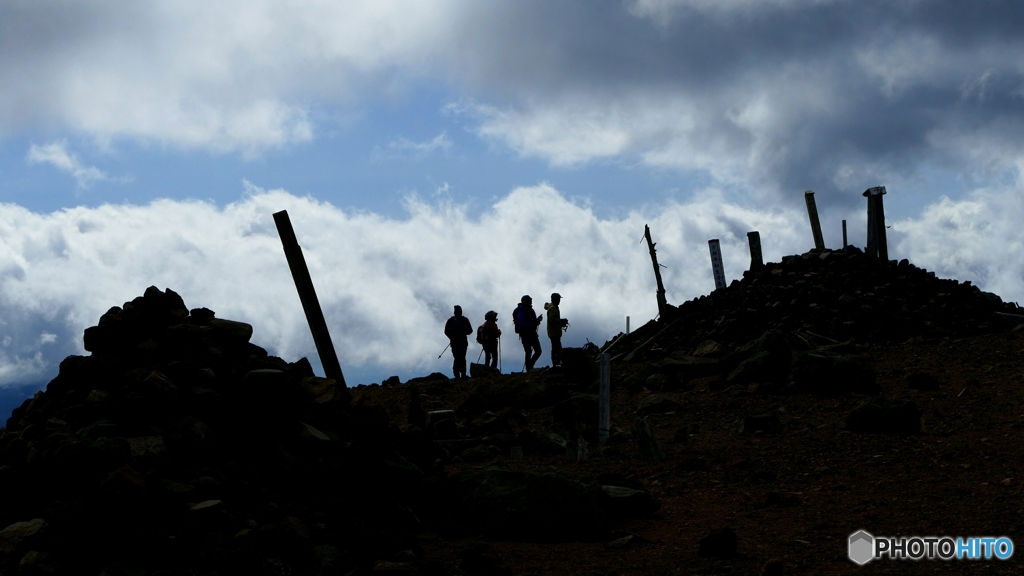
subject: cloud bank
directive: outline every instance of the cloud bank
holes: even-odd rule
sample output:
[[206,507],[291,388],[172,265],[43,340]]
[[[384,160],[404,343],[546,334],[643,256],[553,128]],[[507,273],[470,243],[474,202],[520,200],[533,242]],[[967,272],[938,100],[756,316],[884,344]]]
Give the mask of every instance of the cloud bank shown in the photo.
[[[1019,169],[1024,153],[1024,5],[1008,0],[981,4],[951,0],[892,2],[833,0],[666,0],[482,3],[465,0],[442,0],[423,4],[377,0],[347,3],[229,0],[212,4],[187,0],[171,3],[147,2],[5,3],[0,15],[0,137],[41,128],[90,135],[101,142],[129,138],[187,148],[251,155],[316,139],[342,110],[351,112],[381,101],[402,101],[423,86],[438,87],[452,96],[447,108],[464,113],[471,131],[507,150],[563,167],[609,159],[711,175],[716,184],[756,194],[788,193],[783,201],[792,203],[794,189],[815,188],[823,205],[853,203],[836,194],[872,182],[897,187],[914,183],[923,171],[936,166],[962,177],[993,181]],[[444,144],[397,141],[398,148]]]
[[[749,263],[745,232],[760,231],[766,261],[812,247],[804,211],[744,207],[726,201],[718,191],[708,189],[689,202],[642,207],[619,218],[598,218],[585,203],[570,201],[548,184],[514,189],[476,218],[449,202],[431,203],[409,195],[406,218],[390,219],[371,213],[349,213],[330,204],[279,190],[266,191],[251,185],[243,198],[222,208],[207,202],[161,200],[144,206],[108,205],[38,214],[12,204],[0,205],[0,368],[0,386],[49,380],[65,355],[82,352],[81,335],[106,309],[137,297],[150,285],[177,290],[190,307],[208,306],[221,316],[254,324],[254,342],[291,361],[306,355],[316,363],[315,353],[271,214],[287,209],[307,261],[341,361],[354,385],[400,373],[403,377],[450,369],[450,358],[436,359],[446,342],[441,330],[454,304],[461,304],[474,324],[482,323],[485,311],[495,309],[506,332],[502,359],[506,370],[521,369],[521,347],[512,332],[509,315],[523,294],[531,294],[539,305],[555,290],[563,295],[562,313],[573,323],[565,345],[581,345],[587,339],[601,343],[623,329],[627,314],[635,327],[656,315],[654,280],[646,245],[641,243],[644,224],[652,226],[669,301],[677,304],[713,290],[707,239],[721,240],[727,278],[738,278]],[[937,271],[940,275],[968,279],[1011,300],[1024,300],[1024,249],[1015,228],[1024,215],[1020,191],[981,191],[962,202],[944,200],[926,209],[919,218],[895,222],[890,254]],[[853,218],[851,230],[865,225]]]

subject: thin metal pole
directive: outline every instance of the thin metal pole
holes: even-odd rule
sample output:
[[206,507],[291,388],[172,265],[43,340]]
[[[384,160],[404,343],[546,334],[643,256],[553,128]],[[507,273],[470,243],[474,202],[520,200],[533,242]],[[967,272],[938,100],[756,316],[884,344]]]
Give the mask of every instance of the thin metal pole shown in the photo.
[[338,357],[330,335],[305,261],[286,210],[273,214],[286,257],[318,354],[326,376],[346,387],[345,381]]

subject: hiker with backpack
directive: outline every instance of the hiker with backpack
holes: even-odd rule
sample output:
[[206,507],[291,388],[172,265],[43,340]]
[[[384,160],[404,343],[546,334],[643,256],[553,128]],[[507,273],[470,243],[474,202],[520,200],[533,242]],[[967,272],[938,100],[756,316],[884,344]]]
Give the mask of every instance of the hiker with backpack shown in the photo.
[[547,333],[551,341],[551,359],[553,367],[561,365],[561,350],[562,352],[561,338],[564,328],[568,326],[568,321],[560,316],[559,304],[561,297],[559,293],[551,293],[551,302],[544,304],[544,308],[547,313]]
[[513,319],[515,330],[519,335],[525,351],[525,364],[524,368],[527,372],[532,369],[542,353],[537,332],[538,327],[543,319],[543,315],[537,315],[532,306],[532,298],[528,295],[524,295],[513,313]]
[[444,331],[445,335],[449,338],[454,360],[453,365],[454,378],[459,379],[466,378],[466,355],[468,348],[468,335],[473,333],[473,329],[469,319],[463,316],[461,305],[454,305],[454,315],[447,321]]
[[498,343],[501,335],[501,331],[498,327],[496,322],[498,314],[492,310],[485,313],[485,322],[477,328],[477,342],[483,346],[484,358],[484,365],[497,369],[498,365]]

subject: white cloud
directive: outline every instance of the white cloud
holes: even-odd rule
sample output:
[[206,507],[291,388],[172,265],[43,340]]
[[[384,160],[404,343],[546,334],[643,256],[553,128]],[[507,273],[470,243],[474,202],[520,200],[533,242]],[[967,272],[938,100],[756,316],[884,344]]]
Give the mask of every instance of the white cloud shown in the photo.
[[[145,206],[80,207],[39,215],[15,205],[2,205],[0,220],[0,307],[11,312],[0,327],[0,338],[14,340],[1,357],[6,382],[51,376],[63,355],[81,352],[81,333],[107,309],[140,295],[150,285],[177,290],[190,307],[207,306],[222,316],[254,324],[253,341],[290,360],[316,355],[271,216],[281,209],[288,209],[344,367],[369,379],[396,373],[410,375],[449,370],[450,359],[436,360],[446,341],[440,331],[454,304],[460,304],[475,323],[491,308],[499,312],[501,324],[508,329],[509,314],[524,292],[541,302],[553,290],[564,295],[563,313],[573,321],[567,345],[604,340],[622,329],[627,314],[637,323],[656,314],[654,282],[646,247],[638,243],[645,223],[652,225],[670,301],[678,303],[712,289],[706,239],[721,238],[728,276],[737,278],[748,263],[745,232],[760,229],[766,257],[776,259],[800,241],[786,221],[800,213],[770,212],[728,204],[713,190],[691,204],[669,204],[633,212],[619,219],[600,219],[587,207],[569,201],[547,184],[513,190],[478,218],[468,217],[463,207],[442,199],[435,205],[411,195],[407,200],[408,217],[394,220],[370,213],[349,213],[310,198],[251,187],[243,199],[222,209],[206,202],[161,200]],[[505,368],[519,368],[521,349],[513,334],[503,345]]]
[[412,155],[416,157],[423,157],[439,150],[443,152],[447,152],[452,148],[454,144],[448,136],[446,131],[443,131],[432,139],[427,141],[417,142],[404,137],[400,137],[389,142],[385,147],[383,155]]
[[421,4],[373,1],[339,3],[323,1],[231,0],[215,3],[186,0],[172,3],[133,3],[130,7],[114,3],[85,2],[57,8],[44,3],[0,7],[0,85],[0,136],[41,123],[48,126],[59,122],[71,130],[90,134],[101,140],[127,137],[219,152],[236,151],[251,155],[272,148],[309,140],[315,134],[309,106],[324,103],[342,103],[387,86],[396,66],[423,64],[434,52],[430,47],[450,32],[452,1]]
[[74,177],[79,188],[89,188],[94,182],[108,180],[107,174],[93,166],[84,166],[75,154],[69,152],[65,140],[44,145],[31,145],[26,157],[27,162],[34,164],[48,164],[60,170],[68,173]]
[[[54,127],[105,142],[120,138],[249,156],[315,139],[331,118],[357,116],[366,103],[401,103],[423,86],[472,105],[461,106],[475,119],[469,129],[524,156],[538,157],[558,166],[612,158],[639,159],[653,166],[707,172],[719,186],[741,184],[749,189],[793,190],[826,182],[833,192],[847,181],[911,173],[930,162],[961,169],[1012,170],[1023,150],[1018,130],[1006,128],[1019,114],[1021,48],[1013,3],[967,14],[952,4],[911,1],[869,6],[847,0],[636,0],[631,2],[489,3],[455,0],[415,3],[380,0],[353,1],[230,0],[214,3],[186,0],[170,3],[79,2],[56,10],[47,2],[4,4],[0,16],[0,137]],[[400,138],[385,146],[385,152],[422,154],[451,148],[444,133],[426,143]],[[966,137],[979,141],[980,149],[941,145]]]
[[892,229],[904,236],[897,244],[896,253],[916,263],[923,262],[939,276],[970,280],[984,289],[1000,295],[1005,300],[1024,302],[1024,235],[1019,224],[1024,220],[1024,196],[1020,188],[1005,190],[977,190],[964,200],[954,201],[944,197],[936,203],[925,208],[919,218],[892,222]]
[[[811,241],[804,210],[735,204],[715,190],[705,190],[688,202],[643,207],[618,218],[598,218],[588,206],[572,202],[548,184],[514,189],[477,218],[442,197],[436,204],[408,196],[406,218],[390,219],[371,213],[350,213],[314,199],[248,185],[246,197],[222,208],[206,202],[161,200],[145,206],[109,205],[37,214],[11,204],[0,205],[0,306],[6,313],[0,328],[0,384],[51,378],[64,354],[81,353],[81,332],[110,307],[137,297],[150,285],[177,290],[190,307],[207,306],[222,316],[254,324],[254,342],[289,360],[316,355],[271,215],[288,209],[344,367],[353,385],[398,373],[405,377],[450,369],[450,358],[436,359],[446,342],[441,331],[453,304],[460,304],[476,324],[488,309],[498,310],[502,327],[509,328],[509,314],[524,292],[540,303],[554,290],[564,295],[563,312],[573,323],[565,344],[580,345],[587,339],[600,343],[622,329],[627,314],[635,326],[656,315],[654,281],[646,248],[640,241],[645,223],[651,225],[670,302],[678,304],[714,288],[706,240],[720,238],[728,279],[738,278],[750,262],[745,232],[759,230],[766,261],[809,249]],[[1024,240],[1019,229],[1024,207],[1019,190],[979,191],[963,202],[944,200],[925,209],[920,217],[893,222],[890,255],[936,271],[941,276],[970,280],[1008,300],[1024,300]],[[520,343],[511,335],[503,344],[505,369],[521,368]],[[849,216],[853,244],[864,224],[861,211]],[[837,215],[822,213],[824,224]]]

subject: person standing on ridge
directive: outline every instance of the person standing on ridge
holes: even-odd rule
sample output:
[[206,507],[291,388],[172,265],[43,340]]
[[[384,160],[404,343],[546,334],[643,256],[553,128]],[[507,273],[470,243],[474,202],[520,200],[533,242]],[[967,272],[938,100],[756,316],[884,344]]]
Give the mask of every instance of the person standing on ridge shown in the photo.
[[560,315],[559,305],[561,297],[559,293],[551,293],[551,303],[545,303],[544,308],[547,313],[547,333],[551,341],[551,359],[553,367],[561,365],[561,353],[562,349],[561,340],[563,326],[567,324],[567,321],[562,319]]
[[525,352],[525,371],[532,370],[542,353],[537,332],[538,327],[544,316],[536,314],[532,306],[532,298],[528,295],[524,295],[520,303],[513,313],[513,319],[516,331],[520,336]]
[[485,322],[477,328],[477,341],[482,345],[485,356],[485,366],[497,369],[498,341],[501,335],[501,331],[496,324],[498,314],[492,310],[485,313]]
[[462,378],[466,378],[466,355],[468,347],[468,341],[467,336],[473,332],[472,326],[468,318],[463,315],[461,306],[455,304],[454,309],[454,315],[447,321],[444,331],[445,335],[449,338],[454,360],[453,365],[454,378],[458,379]]

